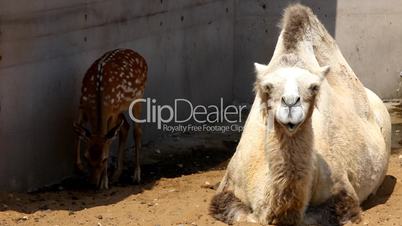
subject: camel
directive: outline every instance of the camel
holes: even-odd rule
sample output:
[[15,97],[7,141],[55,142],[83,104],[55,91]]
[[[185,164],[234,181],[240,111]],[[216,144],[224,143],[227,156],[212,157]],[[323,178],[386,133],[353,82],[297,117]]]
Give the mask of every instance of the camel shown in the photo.
[[294,4],[285,9],[281,24],[281,30],[272,59],[268,65],[256,64],[255,98],[236,151],[229,163],[225,174],[210,205],[210,214],[217,219],[230,224],[241,221],[275,225],[299,225],[320,223],[307,210],[315,207],[330,208],[337,224],[343,224],[350,221],[359,222],[361,210],[360,205],[370,194],[375,194],[386,174],[390,153],[391,126],[390,117],[384,104],[378,96],[363,86],[346,61],[334,40],[309,8],[299,4]]

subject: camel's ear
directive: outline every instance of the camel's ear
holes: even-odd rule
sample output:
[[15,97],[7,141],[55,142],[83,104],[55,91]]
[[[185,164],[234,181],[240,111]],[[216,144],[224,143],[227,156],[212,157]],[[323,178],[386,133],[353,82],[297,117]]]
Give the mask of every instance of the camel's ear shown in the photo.
[[254,64],[256,76],[255,90],[259,90],[257,89],[260,84],[260,83],[262,80],[263,76],[267,70],[268,66],[263,64],[255,63]]
[[256,63],[254,63],[255,70],[257,74],[257,76],[264,73],[267,69],[268,67],[267,65]]
[[322,79],[324,79],[326,77],[330,70],[330,66],[329,65],[325,65],[327,66],[320,67],[320,74]]

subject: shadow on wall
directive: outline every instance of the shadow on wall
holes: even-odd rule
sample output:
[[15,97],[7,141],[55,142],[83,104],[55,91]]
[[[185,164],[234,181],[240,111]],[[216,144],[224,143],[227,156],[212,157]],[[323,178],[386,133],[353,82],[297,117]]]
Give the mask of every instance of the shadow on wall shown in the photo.
[[[87,19],[88,7],[69,7],[68,2],[60,3],[58,9],[52,9],[56,3],[50,3],[42,8],[43,4],[31,5],[27,7],[14,7],[16,3],[8,2],[2,5],[0,26],[2,30],[0,36],[0,98],[1,102],[0,119],[0,149],[3,156],[0,160],[0,189],[18,191],[23,191],[36,188],[51,183],[58,182],[61,178],[71,175],[72,171],[74,137],[71,122],[75,120],[77,113],[78,99],[83,75],[94,59],[102,53],[102,49],[87,48],[91,44],[87,39],[88,34],[84,28],[89,26]],[[104,35],[98,35],[97,40],[98,44],[107,48],[108,40]]]
[[298,2],[310,7],[324,25],[330,34],[334,37],[335,35],[337,1],[324,1],[312,0],[290,1],[272,1],[268,0],[252,1],[246,1],[236,0],[235,22],[234,53],[234,83],[233,85],[234,99],[241,102],[252,102],[254,95],[252,91],[252,85],[254,81],[254,73],[253,62],[268,63],[273,53],[280,30],[277,26],[282,16],[283,9],[292,3]]

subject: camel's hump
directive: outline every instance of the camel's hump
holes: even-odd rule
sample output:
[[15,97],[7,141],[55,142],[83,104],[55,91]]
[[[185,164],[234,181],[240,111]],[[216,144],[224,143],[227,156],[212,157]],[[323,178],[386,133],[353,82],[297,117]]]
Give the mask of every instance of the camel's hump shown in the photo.
[[298,4],[293,4],[287,7],[284,11],[284,14],[280,26],[283,31],[283,42],[285,50],[294,50],[296,47],[298,42],[302,40],[306,34],[308,27],[310,28],[312,19],[316,17],[315,16],[310,8],[297,3]]

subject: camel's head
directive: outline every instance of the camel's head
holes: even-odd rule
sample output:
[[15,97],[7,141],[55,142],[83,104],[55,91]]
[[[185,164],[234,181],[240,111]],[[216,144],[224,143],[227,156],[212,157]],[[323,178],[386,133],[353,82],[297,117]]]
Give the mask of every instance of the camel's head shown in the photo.
[[261,100],[265,113],[273,114],[275,122],[281,125],[280,127],[285,130],[288,135],[292,135],[296,133],[301,126],[311,115],[314,108],[316,97],[319,92],[321,83],[329,70],[328,66],[319,68],[314,72],[296,66],[288,67],[281,67],[276,70],[269,70],[267,65],[263,65],[255,63],[257,77],[255,85],[255,89]]

